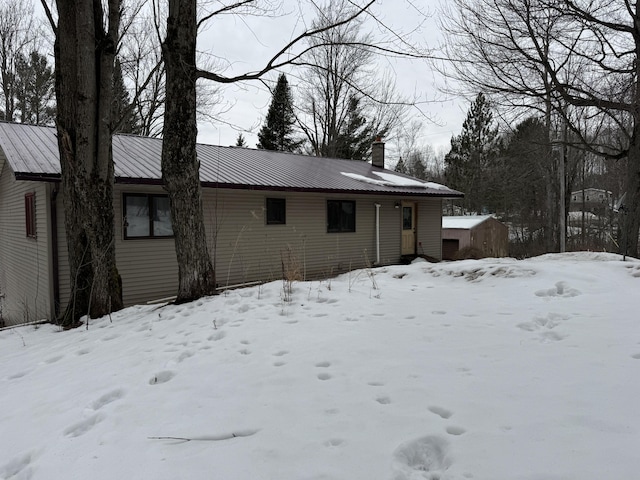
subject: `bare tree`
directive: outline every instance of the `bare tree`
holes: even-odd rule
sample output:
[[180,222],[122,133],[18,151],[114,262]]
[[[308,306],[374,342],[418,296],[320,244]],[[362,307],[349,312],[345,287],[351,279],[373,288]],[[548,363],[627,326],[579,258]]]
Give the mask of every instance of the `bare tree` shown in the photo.
[[[402,101],[393,92],[394,85],[390,78],[382,78],[375,73],[373,41],[372,34],[363,32],[363,18],[359,17],[353,21],[336,27],[324,30],[319,34],[308,38],[309,52],[303,60],[305,69],[298,87],[301,92],[299,123],[310,145],[310,152],[317,156],[352,158],[348,153],[355,148],[344,148],[344,143],[356,143],[355,150],[361,150],[370,144],[377,135],[386,135],[399,121],[404,109]],[[317,7],[317,17],[311,27],[318,29],[336,24],[339,20],[353,14],[359,8],[352,4],[339,0],[330,0],[327,4]]]
[[91,0],[58,0],[57,5],[57,25],[47,4],[43,4],[56,36],[55,45],[57,117],[56,123],[62,173],[61,190],[64,203],[66,235],[70,268],[71,291],[70,300],[60,320],[65,327],[78,326],[80,317],[88,312],[93,317],[101,316],[123,307],[120,280],[115,261],[113,195],[114,169],[112,155],[112,127],[113,75],[120,22],[120,0],[110,0],[105,4]]
[[[179,287],[176,302],[185,302],[215,292],[215,274],[211,261],[204,232],[199,166],[196,153],[196,81],[200,78],[223,84],[259,79],[268,72],[290,65],[309,64],[305,60],[305,54],[318,47],[310,45],[294,52],[294,47],[303,45],[307,39],[319,37],[326,31],[344,26],[368,12],[374,1],[369,0],[329,24],[311,28],[297,35],[266,62],[262,68],[242,74],[230,76],[208,70],[202,70],[196,66],[196,39],[198,26],[217,15],[232,12],[245,12],[259,3],[248,0],[233,2],[210,11],[198,20],[195,0],[169,0],[166,37],[162,47],[166,71],[166,97],[162,162],[163,180],[171,201],[171,211],[179,268]],[[406,55],[419,56],[419,52],[405,48]]]
[[[552,113],[571,131],[572,144],[611,159],[628,158],[627,209],[629,213],[626,229],[626,250],[637,255],[640,211],[640,91],[636,85],[639,71],[640,34],[636,27],[640,18],[637,5],[626,0],[578,2],[568,0],[454,0],[454,9],[449,15],[443,16],[451,45],[445,50],[452,76],[464,82],[501,96],[505,104],[516,106],[520,103],[543,112],[550,141],[563,142],[564,138],[552,138]],[[598,144],[581,123],[573,122],[570,113],[580,111],[574,118],[592,118],[600,123],[605,116],[627,135],[620,146]]]

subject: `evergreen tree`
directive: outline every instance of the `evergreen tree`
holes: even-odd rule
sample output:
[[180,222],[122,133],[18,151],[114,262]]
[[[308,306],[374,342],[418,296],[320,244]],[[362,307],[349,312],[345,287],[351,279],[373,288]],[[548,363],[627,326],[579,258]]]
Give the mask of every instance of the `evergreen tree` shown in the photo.
[[464,122],[461,134],[451,138],[451,150],[445,157],[445,176],[449,186],[465,193],[464,205],[467,210],[471,212],[480,213],[484,207],[488,207],[495,188],[499,188],[491,174],[491,170],[494,165],[498,155],[498,132],[497,127],[493,128],[493,115],[484,95],[480,93],[472,103]]
[[261,149],[283,151],[291,152],[296,150],[301,143],[293,138],[294,131],[295,117],[293,111],[293,101],[288,82],[284,74],[280,74],[275,88],[273,92],[272,100],[266,117],[265,122],[258,135],[259,140],[257,147]]
[[[339,158],[355,160],[366,160],[369,150],[377,132],[372,132],[372,126],[368,125],[365,117],[362,113],[362,109],[360,103],[360,99],[353,94],[349,99],[345,122],[344,126],[339,133],[337,140],[336,156]],[[379,132],[380,136],[384,136],[384,132]]]
[[408,174],[408,170],[406,165],[403,160],[401,156],[394,169],[394,171],[398,172],[399,173]]
[[20,119],[21,123],[28,123],[37,125],[52,124],[55,113],[55,109],[53,105],[54,87],[54,76],[53,71],[45,56],[34,50],[27,58],[20,53],[16,59],[16,74],[15,85],[16,109],[21,112]]
[[237,137],[235,146],[240,147],[245,147],[247,146],[246,141],[242,133],[240,132]]
[[427,180],[427,172],[425,163],[423,157],[422,153],[418,151],[413,151],[415,152],[411,152],[407,162],[407,169],[410,175],[418,179]]

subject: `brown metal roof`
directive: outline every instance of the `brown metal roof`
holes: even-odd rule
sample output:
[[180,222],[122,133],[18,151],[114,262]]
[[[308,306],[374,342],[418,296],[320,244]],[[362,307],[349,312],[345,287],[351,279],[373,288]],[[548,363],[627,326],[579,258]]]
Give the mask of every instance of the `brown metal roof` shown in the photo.
[[[251,189],[395,194],[404,195],[450,197],[462,197],[461,193],[443,186],[421,181],[406,175],[375,167],[366,162],[318,157],[237,147],[226,147],[198,144],[197,151],[200,164],[200,179],[204,186]],[[56,180],[60,178],[60,166],[56,132],[55,128],[0,122],[0,145],[17,179]],[[161,139],[124,135],[115,135],[113,141],[113,153],[116,181],[120,183],[161,183]]]

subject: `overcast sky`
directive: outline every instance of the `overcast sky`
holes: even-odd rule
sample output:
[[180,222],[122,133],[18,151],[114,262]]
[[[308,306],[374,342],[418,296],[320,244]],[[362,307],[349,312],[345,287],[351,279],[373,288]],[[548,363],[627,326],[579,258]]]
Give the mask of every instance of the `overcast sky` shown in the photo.
[[[199,36],[198,48],[212,60],[221,59],[228,63],[225,75],[238,74],[261,68],[271,56],[313,21],[315,14],[309,11],[300,11],[300,2],[285,0],[285,11],[283,15],[272,18],[260,16],[236,16],[216,17]],[[426,60],[403,60],[381,59],[379,69],[381,73],[386,69],[394,73],[398,90],[409,97],[419,97],[423,102],[420,107],[424,113],[436,120],[437,124],[421,116],[418,111],[414,111],[414,116],[423,122],[421,142],[448,148],[451,135],[460,133],[462,122],[468,106],[467,100],[448,98],[437,88],[443,81]],[[256,147],[257,133],[267,112],[271,97],[266,87],[258,82],[229,85],[222,92],[227,110],[218,116],[229,124],[207,119],[199,122],[199,142],[223,145],[234,145],[238,132],[242,131],[249,147]],[[440,40],[436,21],[438,0],[378,0],[370,12],[412,43],[435,48]],[[296,72],[286,71],[295,101],[297,80]],[[369,20],[366,27],[377,35],[378,28],[375,22]],[[417,13],[416,7],[431,15],[426,21]],[[266,78],[274,82],[278,74],[274,72]]]

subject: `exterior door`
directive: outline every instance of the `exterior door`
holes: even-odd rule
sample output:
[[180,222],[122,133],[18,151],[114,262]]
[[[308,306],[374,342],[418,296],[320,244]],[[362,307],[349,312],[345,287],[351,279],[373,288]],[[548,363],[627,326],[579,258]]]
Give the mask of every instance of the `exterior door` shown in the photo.
[[416,255],[416,204],[413,202],[402,202],[402,242],[401,255]]

